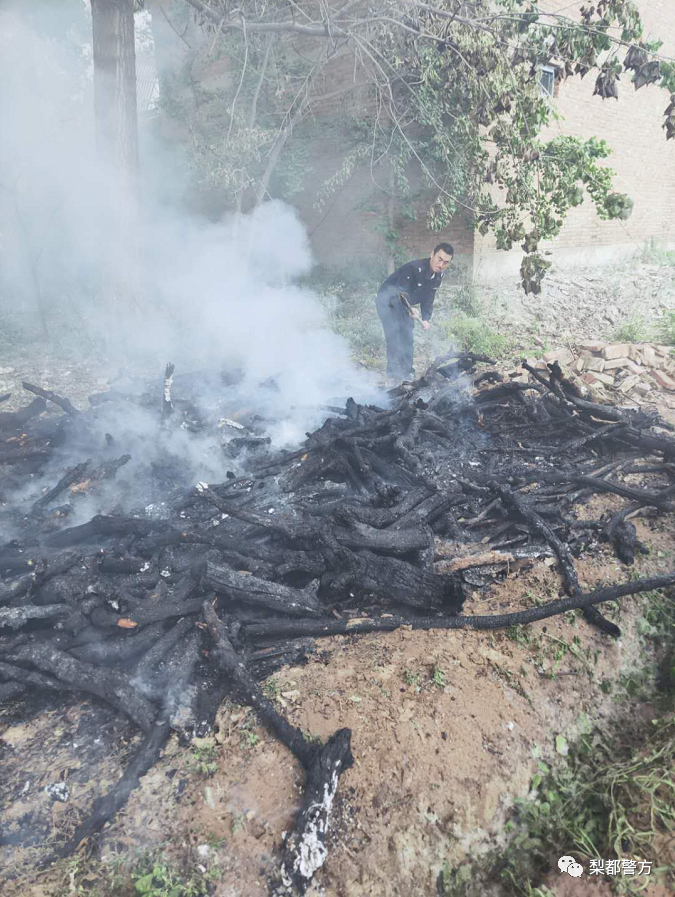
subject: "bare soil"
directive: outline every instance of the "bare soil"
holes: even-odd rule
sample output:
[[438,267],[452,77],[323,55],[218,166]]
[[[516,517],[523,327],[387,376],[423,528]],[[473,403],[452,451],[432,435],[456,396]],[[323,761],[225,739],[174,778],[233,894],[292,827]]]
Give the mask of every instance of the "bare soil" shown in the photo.
[[481,290],[491,311],[491,324],[517,338],[528,332],[537,334],[542,341],[557,346],[590,339],[616,339],[618,329],[630,322],[644,325],[644,340],[653,339],[653,334],[664,314],[675,307],[675,266],[661,265],[649,260],[633,259],[615,267],[587,268],[570,271],[553,267],[542,284],[542,292],[538,295],[525,295],[517,279],[484,286]]

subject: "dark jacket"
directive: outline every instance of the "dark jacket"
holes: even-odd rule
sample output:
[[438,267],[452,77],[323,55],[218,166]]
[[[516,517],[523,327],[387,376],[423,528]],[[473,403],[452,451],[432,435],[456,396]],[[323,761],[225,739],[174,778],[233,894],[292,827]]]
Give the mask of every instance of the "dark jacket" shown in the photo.
[[411,261],[402,266],[386,279],[377,292],[378,300],[383,301],[402,292],[406,293],[411,305],[420,305],[422,320],[431,320],[436,291],[440,285],[443,277],[443,273],[432,273],[430,266],[430,259],[428,258]]

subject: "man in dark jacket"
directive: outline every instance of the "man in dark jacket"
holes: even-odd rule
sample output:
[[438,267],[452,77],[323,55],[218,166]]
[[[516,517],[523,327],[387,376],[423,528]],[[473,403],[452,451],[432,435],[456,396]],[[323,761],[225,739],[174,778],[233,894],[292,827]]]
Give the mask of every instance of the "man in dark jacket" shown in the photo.
[[[429,331],[435,296],[444,274],[454,255],[453,247],[448,243],[439,243],[428,258],[414,260],[402,266],[386,279],[379,289],[376,298],[376,306],[384,331],[387,353],[387,377],[399,381],[410,378],[413,374],[413,330],[415,317],[411,316],[408,304],[415,315],[420,318],[423,329]],[[400,298],[401,293],[405,295],[407,303]]]

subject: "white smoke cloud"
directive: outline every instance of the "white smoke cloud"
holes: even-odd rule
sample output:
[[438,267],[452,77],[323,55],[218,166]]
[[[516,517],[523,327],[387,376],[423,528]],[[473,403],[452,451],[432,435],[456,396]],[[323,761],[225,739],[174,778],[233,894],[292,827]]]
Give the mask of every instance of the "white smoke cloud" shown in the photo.
[[[95,155],[90,24],[87,5],[80,0],[59,4],[21,3],[10,0],[0,7],[0,104],[4,124],[0,134],[0,178],[2,197],[0,216],[0,316],[27,334],[40,329],[41,305],[48,330],[63,342],[103,347],[109,360],[160,368],[169,359],[176,363],[177,373],[192,369],[243,369],[242,391],[260,401],[262,413],[285,419],[290,406],[315,404],[333,397],[372,390],[372,384],[351,364],[347,345],[329,330],[320,303],[310,291],[293,285],[293,279],[310,271],[312,262],[307,235],[294,210],[281,203],[267,203],[238,222],[229,217],[215,223],[180,210],[175,197],[187,182],[181,158],[146,135],[142,136],[139,242],[141,279],[137,310],[121,308],[111,316],[102,307],[98,279],[101,251],[114,236],[109,209],[115,201],[115,180],[107,177]],[[311,421],[296,419],[291,426],[281,424],[274,434],[285,442],[301,437]],[[274,387],[258,390],[258,383],[271,379]]]

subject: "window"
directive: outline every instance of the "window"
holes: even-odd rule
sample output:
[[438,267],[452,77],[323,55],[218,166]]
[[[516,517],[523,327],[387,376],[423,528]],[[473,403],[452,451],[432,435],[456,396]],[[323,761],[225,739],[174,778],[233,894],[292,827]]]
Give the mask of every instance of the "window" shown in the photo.
[[540,88],[542,96],[546,96],[553,97],[555,90],[555,69],[551,66],[542,66],[540,70]]

